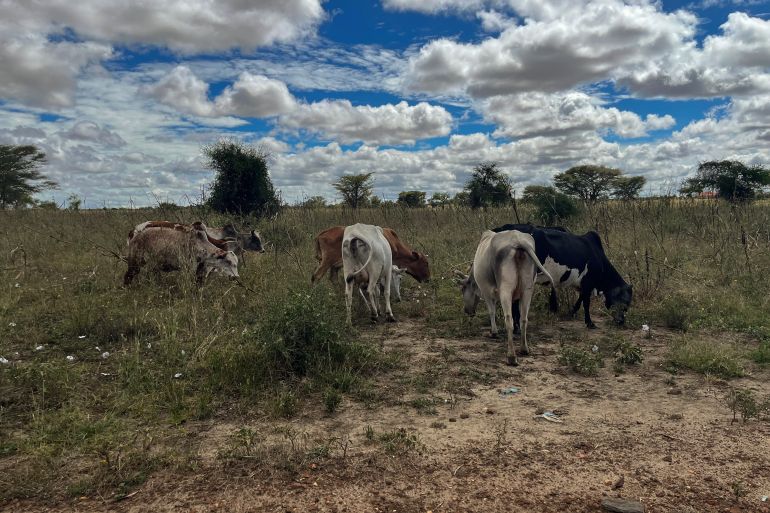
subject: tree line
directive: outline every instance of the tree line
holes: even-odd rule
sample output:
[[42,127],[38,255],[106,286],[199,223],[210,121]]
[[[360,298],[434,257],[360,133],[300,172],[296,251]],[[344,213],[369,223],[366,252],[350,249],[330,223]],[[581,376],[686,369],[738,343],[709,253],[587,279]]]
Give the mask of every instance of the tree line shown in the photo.
[[[282,205],[280,195],[273,185],[269,172],[270,153],[262,149],[229,138],[201,148],[205,165],[215,172],[206,204],[216,211],[234,214],[273,215]],[[516,200],[511,180],[496,162],[482,162],[474,167],[463,189],[452,197],[447,192],[434,192],[429,199],[425,191],[413,190],[402,191],[395,202],[385,201],[374,195],[374,172],[342,175],[332,185],[338,193],[343,205],[351,208],[376,207],[391,203],[411,208],[458,206],[474,208],[484,208],[509,205]],[[572,216],[579,207],[612,198],[627,201],[638,197],[646,183],[644,176],[627,176],[619,169],[598,165],[578,165],[556,174],[550,185],[528,185],[523,191],[521,200],[532,204],[543,222],[552,222]],[[27,207],[58,208],[55,204],[35,200],[34,195],[45,190],[58,188],[58,184],[42,173],[41,169],[46,163],[46,155],[33,145],[0,145],[0,209]],[[763,195],[770,184],[770,169],[760,165],[746,165],[739,160],[706,161],[699,165],[695,176],[684,181],[679,193],[689,197],[706,193],[734,202],[748,201]],[[327,206],[324,196],[313,196],[300,203],[301,207],[316,208]],[[71,208],[79,209],[80,199],[73,194],[69,200]]]

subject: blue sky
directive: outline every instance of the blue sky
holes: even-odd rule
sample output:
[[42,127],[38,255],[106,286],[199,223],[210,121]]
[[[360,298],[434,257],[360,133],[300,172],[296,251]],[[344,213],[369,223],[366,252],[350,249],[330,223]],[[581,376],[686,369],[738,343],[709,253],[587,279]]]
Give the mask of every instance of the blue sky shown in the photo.
[[336,200],[331,184],[341,173],[375,172],[377,195],[392,199],[402,190],[456,193],[477,162],[497,161],[518,188],[543,183],[573,165],[591,163],[613,166],[648,179],[647,194],[673,190],[702,160],[732,158],[767,166],[770,156],[770,1],[702,0],[683,2],[636,0],[353,0],[258,2],[246,10],[237,0],[171,0],[158,7],[135,1],[109,6],[99,0],[83,0],[63,6],[53,0],[8,0],[0,28],[0,144],[38,144],[48,155],[47,173],[61,184],[61,189],[41,195],[61,202],[72,193],[86,199],[86,206],[151,204],[158,198],[183,203],[200,194],[213,177],[201,157],[201,146],[229,136],[270,150],[272,180],[290,203],[317,194]]

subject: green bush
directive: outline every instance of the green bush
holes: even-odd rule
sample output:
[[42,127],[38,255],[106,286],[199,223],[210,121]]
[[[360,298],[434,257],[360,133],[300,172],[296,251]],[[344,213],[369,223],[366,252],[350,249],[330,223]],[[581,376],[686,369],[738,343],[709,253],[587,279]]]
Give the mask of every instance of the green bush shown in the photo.
[[583,376],[594,376],[598,373],[598,369],[602,364],[602,358],[600,354],[591,352],[584,349],[564,345],[561,346],[558,358],[559,363],[567,367],[571,370]]
[[533,216],[539,223],[550,225],[560,223],[574,216],[578,213],[578,206],[574,199],[558,191],[554,187],[548,186],[529,186],[524,189],[523,201],[530,204],[534,207]]
[[660,303],[658,314],[660,321],[665,327],[682,331],[687,331],[690,327],[694,319],[695,315],[693,308],[689,300],[681,294],[673,294],[664,298]]
[[672,344],[668,359],[670,366],[676,369],[683,368],[692,370],[699,373],[715,375],[724,378],[743,376],[744,370],[740,362],[740,354],[734,346],[728,343],[709,340],[690,338],[682,338]]

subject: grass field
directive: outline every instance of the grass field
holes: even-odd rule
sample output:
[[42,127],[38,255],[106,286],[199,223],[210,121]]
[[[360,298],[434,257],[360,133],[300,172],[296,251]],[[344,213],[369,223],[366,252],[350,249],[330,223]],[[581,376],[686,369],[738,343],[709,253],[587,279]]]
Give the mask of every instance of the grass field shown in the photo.
[[[602,397],[584,405],[598,416],[619,407],[655,407],[655,396],[662,406],[679,396],[666,394],[672,387],[685,390],[693,422],[716,423],[720,434],[753,455],[754,466],[740,466],[710,487],[720,492],[703,499],[689,497],[684,487],[666,503],[694,505],[692,511],[762,511],[757,494],[769,495],[770,446],[768,446],[768,363],[770,363],[770,205],[735,206],[715,201],[648,199],[628,203],[601,203],[566,224],[574,232],[596,229],[602,236],[609,259],[634,287],[634,300],[624,328],[613,326],[597,301],[592,304],[600,329],[589,333],[579,322],[546,313],[546,293],[538,291],[529,317],[534,356],[518,369],[506,368],[504,344],[481,338],[486,315],[468,321],[452,278],[452,268],[466,268],[483,229],[515,220],[511,209],[285,209],[274,219],[255,222],[270,250],[262,255],[250,255],[240,273],[246,289],[213,275],[203,288],[196,288],[192,272],[159,275],[143,271],[130,289],[121,287],[125,264],[115,256],[124,253],[127,232],[137,223],[150,219],[191,222],[202,218],[208,225],[232,220],[202,210],[0,211],[0,508],[131,509],[128,504],[144,504],[147,510],[176,510],[157,498],[172,489],[170,482],[196,490],[234,479],[243,486],[225,511],[251,510],[245,505],[305,503],[288,498],[293,483],[303,482],[308,473],[325,468],[338,490],[348,490],[346,505],[365,504],[400,511],[448,510],[453,493],[444,490],[443,509],[407,489],[400,495],[356,495],[342,485],[363,475],[375,489],[434,473],[432,462],[451,457],[437,433],[449,433],[459,423],[449,420],[503,383],[530,382],[532,387],[555,386],[573,417],[583,408],[580,403],[600,388]],[[404,302],[393,305],[398,325],[371,326],[360,304],[352,331],[344,325],[344,300],[339,286],[325,280],[313,289],[308,282],[316,263],[313,248],[314,234],[329,226],[361,222],[393,227],[404,241],[429,255],[433,276],[429,284],[403,279]],[[530,459],[512,448],[512,425],[534,437],[532,416],[495,397],[494,415],[479,414],[482,449],[462,461],[477,461],[474,468],[501,476]],[[608,443],[610,460],[626,453],[617,431],[599,431],[616,445],[579,430],[594,424],[573,423],[579,454]],[[225,496],[193,494],[177,500],[180,510],[212,510]],[[575,511],[595,511],[578,492],[567,492]],[[381,457],[375,474],[353,472],[366,458]],[[473,464],[461,462],[450,478],[460,479]],[[455,440],[472,441],[473,428],[456,434]],[[547,395],[530,398],[532,408],[548,403]],[[245,484],[260,477],[260,496]],[[555,504],[541,503],[539,511],[560,511]],[[650,490],[636,472],[640,495]]]

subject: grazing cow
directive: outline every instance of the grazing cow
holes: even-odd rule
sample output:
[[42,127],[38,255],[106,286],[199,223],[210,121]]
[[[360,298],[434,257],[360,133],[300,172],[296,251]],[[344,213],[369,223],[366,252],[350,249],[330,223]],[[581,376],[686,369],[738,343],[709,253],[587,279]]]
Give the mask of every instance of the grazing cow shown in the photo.
[[519,365],[513,343],[513,327],[512,306],[514,301],[518,302],[518,310],[523,323],[522,334],[521,353],[525,355],[529,353],[527,338],[528,312],[534,288],[537,267],[546,276],[550,276],[535,254],[535,244],[531,235],[515,231],[508,231],[497,233],[487,230],[482,234],[469,275],[464,275],[461,284],[465,313],[474,316],[480,298],[486,302],[491,322],[491,334],[494,338],[498,332],[495,318],[498,300],[502,306],[507,334],[507,364],[512,365]]
[[211,243],[204,229],[194,224],[192,227],[182,227],[146,229],[130,234],[127,259],[128,268],[124,276],[124,285],[128,286],[146,263],[153,262],[162,271],[178,270],[187,265],[195,264],[197,284],[201,284],[213,269],[235,278],[239,277],[237,266],[238,262],[237,256],[231,251],[222,249]]
[[[333,283],[336,279],[337,273],[343,265],[341,248],[345,226],[334,226],[323,231],[318,234],[315,241],[316,249],[316,259],[320,261],[311,278],[311,283],[316,283],[329,269],[329,278]],[[430,277],[430,272],[427,255],[414,251],[401,241],[395,231],[389,228],[383,228],[384,235],[390,245],[393,263],[401,268],[419,282],[427,282]]]
[[378,284],[381,280],[384,285],[384,291],[386,319],[391,322],[395,321],[392,311],[390,301],[392,274],[392,255],[390,246],[384,235],[381,227],[359,223],[345,228],[342,243],[343,270],[345,275],[347,318],[348,324],[352,324],[351,315],[353,289],[357,275],[365,272],[367,277],[367,289],[368,303],[372,319],[376,321],[378,316],[377,291]]
[[[554,287],[574,287],[580,291],[580,296],[570,313],[576,315],[582,303],[584,309],[585,323],[588,328],[596,328],[590,316],[590,302],[592,293],[600,293],[604,296],[606,308],[613,310],[613,318],[616,323],[623,324],[625,320],[625,314],[632,300],[632,288],[621,276],[609,261],[604,251],[599,235],[592,230],[581,236],[551,228],[538,228],[531,225],[508,224],[492,229],[496,232],[515,230],[529,233],[534,237],[536,254],[553,278],[550,304],[553,311],[558,310],[558,303]],[[539,277],[538,282],[542,283],[546,281],[543,277]]]
[[[239,262],[244,261],[245,251],[264,252],[261,237],[257,232],[253,230],[249,233],[238,233],[230,223],[221,228],[216,228],[210,227],[199,221],[191,225],[205,230],[208,237],[209,242],[221,249],[232,251],[239,257]],[[136,234],[148,228],[162,228],[182,230],[188,229],[190,225],[165,221],[147,221],[137,225],[129,234],[128,241]]]
[[[401,302],[400,289],[400,283],[404,270],[393,264],[392,268],[391,291],[391,296],[395,298],[396,302]],[[371,314],[371,309],[365,294],[368,286],[368,274],[365,270],[355,275],[355,282],[359,287],[359,292],[368,310]],[[376,290],[377,299],[379,300],[379,296],[384,293],[383,275],[382,274]]]

